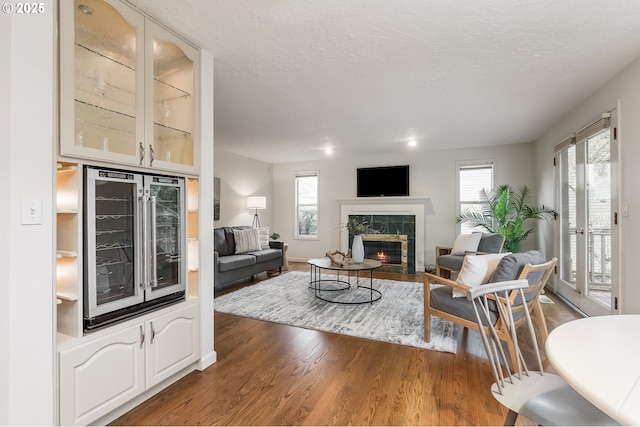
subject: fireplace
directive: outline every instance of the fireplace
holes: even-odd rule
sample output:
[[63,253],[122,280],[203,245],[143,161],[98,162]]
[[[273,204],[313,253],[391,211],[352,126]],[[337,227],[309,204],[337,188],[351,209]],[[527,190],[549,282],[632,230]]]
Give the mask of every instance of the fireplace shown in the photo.
[[408,235],[384,234],[363,234],[362,238],[364,246],[364,254],[366,258],[380,261],[383,265],[382,270],[391,271],[403,273],[407,273],[408,269]]
[[[427,214],[433,213],[430,199],[426,197],[415,197],[368,197],[337,199],[340,209],[340,224],[347,224],[351,216],[356,216],[362,220],[366,220],[374,229],[384,234],[395,235],[407,235],[407,274],[413,274],[417,271],[424,271],[425,247],[425,219]],[[340,233],[341,249],[345,253],[351,246],[352,236],[344,232]]]

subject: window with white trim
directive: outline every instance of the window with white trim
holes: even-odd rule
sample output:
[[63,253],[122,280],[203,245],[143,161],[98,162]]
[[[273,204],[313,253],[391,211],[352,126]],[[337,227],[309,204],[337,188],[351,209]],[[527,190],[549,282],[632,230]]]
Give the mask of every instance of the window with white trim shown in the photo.
[[[457,193],[457,199],[458,203],[457,210],[457,215],[464,211],[471,210],[482,212],[487,205],[486,200],[483,196],[483,190],[489,192],[493,189],[494,171],[493,162],[482,161],[477,163],[467,162],[459,162],[457,165],[457,176],[458,180]],[[483,230],[464,223],[463,222],[460,226],[460,233],[465,234]]]
[[296,222],[295,238],[317,238],[318,234],[318,172],[300,172],[295,174],[295,196],[296,205],[295,207]]

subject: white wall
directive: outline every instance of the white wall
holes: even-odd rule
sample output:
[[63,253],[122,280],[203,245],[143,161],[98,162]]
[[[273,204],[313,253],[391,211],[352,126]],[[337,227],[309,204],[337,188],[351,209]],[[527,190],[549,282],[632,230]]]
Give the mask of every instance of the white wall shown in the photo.
[[258,211],[260,223],[263,227],[271,227],[272,213],[276,209],[272,195],[272,164],[248,158],[219,150],[215,150],[214,165],[214,176],[221,179],[220,197],[221,199],[220,220],[214,222],[215,227],[246,225],[252,225],[255,210],[247,209],[247,196],[267,196],[267,209]]
[[[618,116],[619,120],[620,160],[621,180],[619,201],[629,203],[629,217],[620,216],[619,227],[620,242],[621,282],[621,313],[640,313],[640,283],[637,279],[637,271],[635,267],[640,251],[638,244],[640,240],[640,191],[638,183],[640,179],[640,121],[640,57],[631,64],[588,98],[570,114],[562,119],[535,144],[536,170],[536,184],[539,189],[538,194],[540,203],[553,204],[555,195],[554,188],[553,147],[568,136],[601,116],[601,114],[619,106]],[[538,235],[540,245],[550,250],[554,248],[555,238],[544,238],[549,235]]]
[[204,369],[216,361],[217,356],[214,350],[213,299],[213,256],[213,205],[213,193],[214,121],[206,119],[214,116],[214,60],[212,55],[205,51],[201,51],[200,58],[200,113],[202,117],[199,121],[201,142],[200,152],[201,156],[201,166],[199,186],[200,195],[199,200],[199,239],[200,247],[199,251],[200,307],[200,325],[201,357],[199,369]]
[[[313,162],[274,164],[273,169],[273,229],[281,234],[281,239],[289,243],[288,256],[290,260],[304,260],[322,255],[329,250],[340,249],[340,211],[336,199],[356,197],[356,168],[361,167],[410,164],[410,196],[430,196],[435,214],[426,217],[426,264],[434,264],[436,245],[451,245],[456,236],[456,161],[490,159],[495,161],[495,184],[509,184],[515,187],[527,185],[534,190],[533,144],[515,144],[506,146],[427,152],[414,152],[408,149],[393,155],[360,157],[353,159],[330,159]],[[319,235],[317,240],[294,240],[294,175],[296,171],[319,170]]]
[[[10,317],[10,298],[11,294],[9,286],[0,286],[0,344],[0,394],[0,425],[9,425],[10,398],[8,393],[10,382],[10,354],[8,345],[10,338],[10,328],[4,325],[9,325]],[[9,256],[10,252],[9,241],[4,238],[9,233],[10,225],[10,209],[8,203],[0,203],[0,233],[3,237],[0,249],[0,271],[9,271],[10,263]],[[11,102],[3,96],[0,100],[0,147],[3,153],[9,152],[9,144],[11,133],[11,124],[10,120]],[[8,14],[1,14],[0,19],[0,52],[11,52],[12,20]],[[0,67],[0,94],[10,93],[11,86],[10,81],[11,71],[9,61],[3,61]],[[0,180],[5,181],[10,175],[10,156],[0,156]]]
[[[2,326],[0,350],[0,425],[50,425],[54,423],[54,291],[53,190],[54,158],[53,154],[54,128],[54,26],[55,18],[54,1],[44,1],[45,13],[24,15],[2,13],[0,20],[0,44],[3,55],[0,74],[0,135],[3,155],[0,161],[0,180],[3,184],[3,202],[0,208],[0,234],[2,238],[2,248],[0,254],[0,271],[4,272],[0,295],[0,322]],[[41,203],[42,223],[35,225],[21,225],[21,199],[31,199]]]

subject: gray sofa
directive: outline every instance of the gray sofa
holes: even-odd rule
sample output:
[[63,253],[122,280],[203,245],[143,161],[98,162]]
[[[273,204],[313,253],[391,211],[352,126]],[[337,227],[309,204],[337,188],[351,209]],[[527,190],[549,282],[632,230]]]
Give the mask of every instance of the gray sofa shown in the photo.
[[214,290],[219,291],[230,287],[235,284],[241,279],[245,279],[259,273],[265,271],[278,269],[281,274],[283,263],[283,242],[275,241],[269,241],[269,249],[265,249],[236,254],[236,248],[233,230],[249,229],[252,227],[246,226],[237,226],[235,227],[223,227],[214,229]]

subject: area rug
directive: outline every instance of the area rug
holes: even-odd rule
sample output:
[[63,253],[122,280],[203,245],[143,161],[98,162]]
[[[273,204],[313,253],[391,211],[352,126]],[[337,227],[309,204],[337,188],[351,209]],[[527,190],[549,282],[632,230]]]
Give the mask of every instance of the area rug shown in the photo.
[[[430,343],[424,342],[424,328],[423,287],[421,283],[374,279],[373,287],[382,293],[382,298],[372,304],[344,305],[327,302],[315,298],[313,289],[309,288],[310,273],[291,271],[222,296],[214,298],[214,310],[218,312],[305,328],[439,351],[456,353],[457,343],[455,338],[456,325],[451,322],[432,316]],[[354,292],[353,288],[344,293]],[[322,278],[329,278],[324,273]]]

